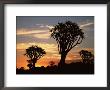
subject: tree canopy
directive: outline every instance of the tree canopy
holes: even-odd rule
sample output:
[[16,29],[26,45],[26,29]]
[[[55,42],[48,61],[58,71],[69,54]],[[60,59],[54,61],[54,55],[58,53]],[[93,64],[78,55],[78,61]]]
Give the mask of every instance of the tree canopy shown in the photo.
[[[80,27],[79,28],[78,24],[70,21],[67,21],[63,23],[58,23],[58,24],[54,26],[55,27],[50,30],[51,34],[51,38],[52,36],[56,41],[58,45],[58,49],[60,55],[61,53],[61,60],[66,58],[67,53],[74,47],[79,44],[81,43],[84,38],[84,33]],[[64,59],[63,62],[65,61]]]
[[79,52],[81,57],[82,58],[84,63],[93,63],[94,55],[90,52],[86,50],[82,50]]
[[37,61],[38,60],[47,53],[43,50],[45,49],[42,49],[42,48],[35,45],[31,45],[33,46],[27,48],[26,51],[27,52],[23,55],[25,55],[31,60],[27,60],[29,64],[27,66],[31,68],[31,67],[35,67],[35,64]]

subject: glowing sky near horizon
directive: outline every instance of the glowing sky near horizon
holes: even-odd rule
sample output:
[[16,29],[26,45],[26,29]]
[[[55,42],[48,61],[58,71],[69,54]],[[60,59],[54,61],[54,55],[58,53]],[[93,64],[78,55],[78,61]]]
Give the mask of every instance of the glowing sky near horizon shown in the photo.
[[24,57],[25,49],[28,48],[30,46],[35,45],[39,45],[37,46],[44,48],[46,52],[46,55],[40,59],[38,61],[36,65],[37,66],[47,66],[49,63],[49,61],[53,61],[57,64],[58,63],[60,59],[60,55],[59,55],[56,41],[52,38],[50,38],[50,34],[49,29],[50,29],[59,22],[64,22],[68,20],[69,20],[76,23],[82,28],[85,35],[85,38],[82,43],[71,50],[68,54],[66,58],[66,61],[67,63],[75,61],[82,59],[81,58],[78,52],[83,49],[85,49],[94,53],[94,17],[92,16],[17,16],[16,19],[16,35],[17,39],[16,52],[17,58],[16,63],[17,67],[23,67],[27,68],[27,61],[25,61],[29,59],[25,56]]

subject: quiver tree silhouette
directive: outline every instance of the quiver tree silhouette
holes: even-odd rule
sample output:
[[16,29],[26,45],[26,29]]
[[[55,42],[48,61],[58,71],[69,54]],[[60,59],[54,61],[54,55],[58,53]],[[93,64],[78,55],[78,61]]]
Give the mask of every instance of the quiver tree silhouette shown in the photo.
[[[28,69],[30,69],[34,68],[32,64],[33,63],[30,63],[26,66],[30,68]],[[27,61],[28,61],[28,60],[27,59]]]
[[27,60],[27,62],[30,64],[27,65],[30,69],[35,68],[35,64],[37,61],[38,60],[47,53],[43,50],[45,49],[42,49],[42,48],[35,45],[31,45],[33,46],[27,48],[26,51],[27,52],[23,55],[25,55],[31,60]]
[[81,57],[83,61],[83,63],[93,63],[94,59],[94,55],[90,52],[86,50],[82,50],[79,52]]
[[54,66],[55,64],[55,62],[54,61],[50,61],[49,64],[50,66]]
[[84,38],[84,34],[82,30],[78,25],[79,24],[74,23],[70,21],[67,21],[63,23],[59,23],[53,27],[50,31],[51,33],[51,37],[53,37],[56,41],[58,45],[58,50],[60,55],[61,53],[61,59],[59,65],[62,66],[65,64],[65,60],[66,56],[71,49],[77,45],[81,43]]

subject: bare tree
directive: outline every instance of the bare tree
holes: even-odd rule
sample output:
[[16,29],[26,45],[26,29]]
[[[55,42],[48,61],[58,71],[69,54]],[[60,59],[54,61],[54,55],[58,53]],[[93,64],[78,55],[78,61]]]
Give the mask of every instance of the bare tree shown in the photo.
[[60,55],[61,53],[61,59],[59,65],[63,66],[65,64],[65,60],[66,56],[71,49],[77,45],[81,43],[84,38],[84,34],[82,30],[78,25],[79,24],[74,23],[70,21],[67,21],[63,23],[58,23],[58,24],[54,26],[55,27],[50,30],[51,34],[51,38],[52,36],[56,41],[58,45],[58,50]]

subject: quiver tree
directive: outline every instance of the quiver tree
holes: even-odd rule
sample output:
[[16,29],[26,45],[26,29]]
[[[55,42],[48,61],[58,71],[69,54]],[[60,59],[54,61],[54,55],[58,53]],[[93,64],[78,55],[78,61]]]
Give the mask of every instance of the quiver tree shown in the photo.
[[42,48],[35,45],[36,46],[32,45],[34,46],[29,47],[26,49],[26,53],[23,55],[25,55],[30,59],[28,60],[27,60],[29,64],[27,65],[31,70],[31,68],[35,68],[35,64],[37,61],[38,60],[47,53],[43,50],[45,49],[42,49]]
[[54,66],[55,64],[55,62],[54,61],[50,61],[49,64],[50,66]]
[[51,37],[53,37],[56,41],[58,45],[58,50],[60,55],[61,53],[61,59],[59,65],[61,65],[61,66],[65,64],[65,59],[67,54],[72,48],[81,43],[84,38],[84,34],[82,30],[78,25],[79,24],[74,23],[70,21],[67,21],[63,23],[59,23],[53,27],[50,31],[51,33]]
[[94,59],[94,55],[90,52],[86,50],[82,50],[79,52],[81,57],[83,61],[83,63],[93,63]]

